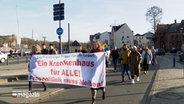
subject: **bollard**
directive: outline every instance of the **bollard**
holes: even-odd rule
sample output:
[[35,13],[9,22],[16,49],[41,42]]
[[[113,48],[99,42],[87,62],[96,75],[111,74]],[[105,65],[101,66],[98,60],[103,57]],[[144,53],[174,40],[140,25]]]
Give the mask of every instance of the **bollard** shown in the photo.
[[17,64],[21,63],[20,62],[20,58],[18,54],[17,59]]
[[173,67],[175,67],[175,55],[173,55]]
[[183,64],[183,78],[184,76],[184,62]]
[[9,65],[9,58],[7,56],[7,65]]
[[26,63],[28,63],[28,55],[26,53]]

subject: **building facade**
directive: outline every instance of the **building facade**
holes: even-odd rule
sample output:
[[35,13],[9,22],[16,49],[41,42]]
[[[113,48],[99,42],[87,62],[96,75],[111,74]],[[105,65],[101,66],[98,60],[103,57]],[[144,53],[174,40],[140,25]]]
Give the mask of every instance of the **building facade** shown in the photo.
[[106,32],[101,33],[97,33],[93,35],[90,35],[90,39],[91,43],[93,40],[98,40],[102,45],[102,41],[103,43],[105,41],[109,49],[110,49],[110,35],[111,33],[106,31]]
[[128,26],[125,22],[124,24],[117,26],[112,26],[112,28],[110,38],[110,46],[113,47],[121,48],[123,45],[124,44],[126,44],[130,47],[134,45],[134,39],[133,32]]
[[175,23],[169,24],[162,24],[157,26],[156,37],[156,47],[159,48],[163,48],[167,51],[170,51],[174,48],[178,50],[181,50],[181,47],[183,43],[184,29],[184,20],[181,21],[181,23],[177,23],[176,19],[174,22]]
[[140,48],[140,47],[145,46],[149,46],[150,47],[154,46],[153,37],[154,39],[154,34],[150,32],[146,32],[148,33],[145,33],[141,35],[142,34],[136,34],[134,37],[135,42],[136,40],[136,44],[135,45]]

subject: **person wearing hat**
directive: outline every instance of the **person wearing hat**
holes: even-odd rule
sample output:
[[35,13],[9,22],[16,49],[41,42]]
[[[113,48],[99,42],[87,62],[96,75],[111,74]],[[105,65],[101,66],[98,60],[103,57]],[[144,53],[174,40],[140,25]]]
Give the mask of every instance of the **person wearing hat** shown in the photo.
[[142,59],[142,57],[138,50],[137,51],[137,47],[135,46],[132,47],[132,52],[130,53],[129,60],[128,59],[129,63],[128,61],[130,70],[131,78],[131,83],[134,84],[135,83],[134,78],[135,74],[137,77],[137,83],[140,79],[139,78],[140,74],[140,70],[141,68],[140,67]]

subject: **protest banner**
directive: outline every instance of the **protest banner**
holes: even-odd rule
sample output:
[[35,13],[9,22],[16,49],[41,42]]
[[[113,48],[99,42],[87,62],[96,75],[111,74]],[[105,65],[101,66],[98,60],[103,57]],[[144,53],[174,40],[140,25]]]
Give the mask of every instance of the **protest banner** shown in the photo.
[[106,85],[106,74],[105,59],[104,52],[98,52],[96,53],[71,53],[67,54],[49,55],[33,55],[30,60],[30,71],[28,76],[28,80],[31,81],[46,82],[64,84],[68,84],[72,85],[88,87],[93,88],[105,87]]

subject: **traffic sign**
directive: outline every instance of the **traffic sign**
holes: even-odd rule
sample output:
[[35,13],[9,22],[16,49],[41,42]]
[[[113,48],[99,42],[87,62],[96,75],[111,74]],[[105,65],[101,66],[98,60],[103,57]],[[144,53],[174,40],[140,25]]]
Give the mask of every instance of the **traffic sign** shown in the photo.
[[63,33],[63,29],[62,28],[58,28],[56,31],[56,32],[58,35],[62,35]]
[[53,7],[53,13],[54,19],[53,17],[54,21],[59,20],[64,20],[64,3],[60,3],[58,4],[54,4]]
[[64,10],[64,3],[59,3],[61,4],[54,4],[53,7],[54,7],[53,10],[55,11],[60,10]]
[[64,20],[64,16],[56,16],[58,17],[53,17],[54,21],[59,20]]

